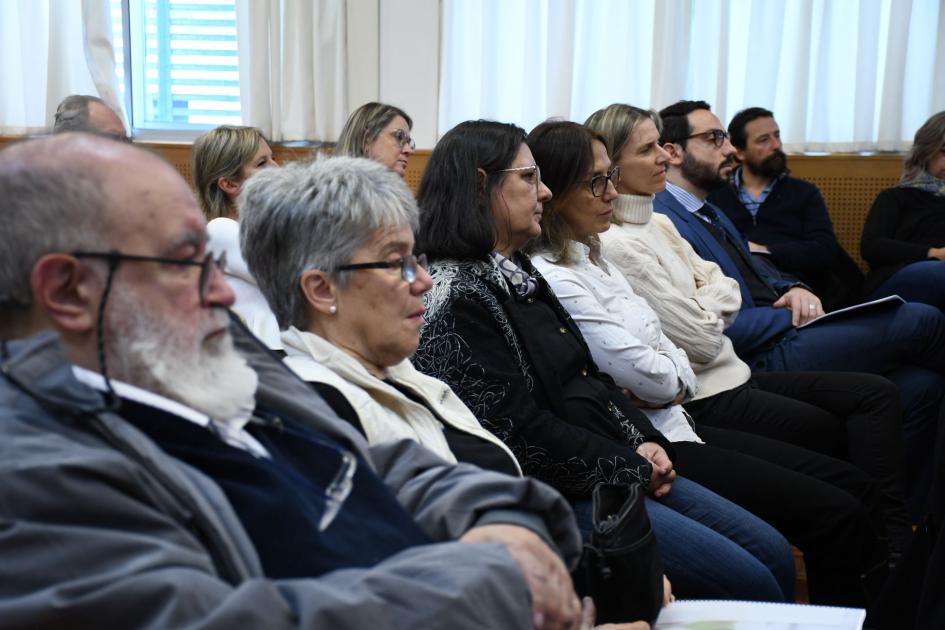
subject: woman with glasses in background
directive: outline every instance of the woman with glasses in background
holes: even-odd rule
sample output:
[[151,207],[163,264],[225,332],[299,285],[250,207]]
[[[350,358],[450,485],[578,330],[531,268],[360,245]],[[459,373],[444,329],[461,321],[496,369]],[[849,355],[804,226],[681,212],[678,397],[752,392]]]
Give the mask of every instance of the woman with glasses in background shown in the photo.
[[335,154],[341,156],[365,157],[380,162],[404,178],[409,158],[415,151],[415,143],[411,137],[412,119],[402,110],[394,106],[376,102],[372,102],[361,106],[350,115],[338,139]]
[[427,311],[414,363],[420,371],[446,382],[482,423],[511,448],[524,472],[547,482],[571,499],[585,536],[590,530],[589,498],[598,483],[640,484],[649,494],[647,508],[653,522],[665,571],[679,596],[741,598],[781,601],[793,599],[793,563],[785,539],[767,524],[728,501],[674,474],[671,445],[594,364],[583,338],[521,248],[539,233],[543,206],[551,197],[518,126],[488,121],[470,121],[454,127],[437,144],[426,167],[417,198],[421,209],[417,248],[430,256],[433,285],[426,297]]
[[225,254],[227,263],[224,273],[236,296],[233,308],[253,333],[272,349],[280,349],[278,326],[245,263],[239,248],[239,216],[237,200],[244,183],[258,171],[279,166],[274,160],[269,143],[257,128],[242,126],[220,126],[198,137],[193,144],[192,172],[198,199],[208,221],[207,229],[209,237],[208,250],[216,255]]

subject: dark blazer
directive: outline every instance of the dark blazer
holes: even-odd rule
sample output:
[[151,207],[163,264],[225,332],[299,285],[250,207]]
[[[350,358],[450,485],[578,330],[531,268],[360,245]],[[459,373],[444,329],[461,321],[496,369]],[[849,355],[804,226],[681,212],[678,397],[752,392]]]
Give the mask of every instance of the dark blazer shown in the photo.
[[[786,333],[793,330],[789,309],[761,306],[755,306],[746,282],[735,263],[709,230],[700,218],[691,213],[667,191],[662,191],[654,198],[654,210],[668,216],[682,236],[689,242],[700,257],[718,264],[724,273],[738,282],[741,290],[742,306],[736,319],[726,331],[739,355],[744,359],[775,344]],[[759,275],[780,295],[792,287],[793,283],[773,277],[765,268],[755,265]],[[751,260],[747,244],[727,216],[713,205],[718,213],[722,226],[736,242],[740,243]]]

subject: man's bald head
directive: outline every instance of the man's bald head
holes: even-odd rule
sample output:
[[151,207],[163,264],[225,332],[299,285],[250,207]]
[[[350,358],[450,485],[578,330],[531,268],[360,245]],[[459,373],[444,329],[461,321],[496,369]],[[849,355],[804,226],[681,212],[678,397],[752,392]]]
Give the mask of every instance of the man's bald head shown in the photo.
[[81,131],[100,134],[118,140],[127,140],[128,136],[126,128],[118,115],[100,98],[87,95],[70,95],[63,100],[58,107],[55,115],[53,132],[58,133],[70,131]]
[[158,158],[128,144],[116,143],[101,136],[79,133],[66,133],[17,143],[0,151],[0,222],[3,228],[0,232],[0,326],[28,316],[33,304],[30,282],[31,269],[38,259],[47,253],[108,248],[110,225],[110,212],[116,204],[116,182],[131,175],[126,169],[130,161],[139,160],[162,162]]

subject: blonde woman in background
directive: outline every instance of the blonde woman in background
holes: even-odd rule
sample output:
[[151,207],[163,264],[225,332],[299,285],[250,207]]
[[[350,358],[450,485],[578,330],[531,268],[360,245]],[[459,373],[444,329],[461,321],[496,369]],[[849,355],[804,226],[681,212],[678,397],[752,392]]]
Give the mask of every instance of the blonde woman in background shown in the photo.
[[226,253],[225,274],[237,297],[233,308],[254,334],[271,348],[281,350],[280,333],[277,322],[248,269],[239,248],[239,231],[237,201],[243,183],[259,170],[279,166],[273,159],[269,143],[257,128],[243,126],[220,126],[197,138],[193,147],[192,172],[199,202],[209,222],[207,228],[209,239],[208,247],[215,255]]
[[368,158],[380,162],[404,178],[409,157],[415,152],[415,143],[411,137],[412,119],[402,110],[394,106],[375,102],[370,102],[360,107],[350,115],[340,135],[335,151],[336,155]]

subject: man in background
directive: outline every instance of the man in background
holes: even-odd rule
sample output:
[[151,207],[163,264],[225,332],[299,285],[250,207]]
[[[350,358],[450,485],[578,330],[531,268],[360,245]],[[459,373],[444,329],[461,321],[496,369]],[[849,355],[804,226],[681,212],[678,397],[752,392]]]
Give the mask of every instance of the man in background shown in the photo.
[[801,280],[820,296],[827,311],[859,302],[863,276],[855,263],[838,243],[822,195],[814,184],[790,176],[780,137],[780,129],[771,111],[758,107],[751,107],[736,113],[727,128],[739,165],[735,170],[730,184],[710,193],[708,200],[718,206],[732,221],[745,238],[752,253],[766,258],[780,271]]
[[54,122],[53,133],[59,133],[67,131],[83,131],[107,136],[120,141],[130,141],[128,133],[120,117],[100,98],[88,95],[69,95],[57,107]]

